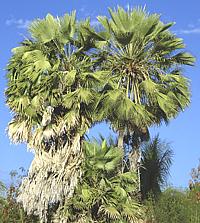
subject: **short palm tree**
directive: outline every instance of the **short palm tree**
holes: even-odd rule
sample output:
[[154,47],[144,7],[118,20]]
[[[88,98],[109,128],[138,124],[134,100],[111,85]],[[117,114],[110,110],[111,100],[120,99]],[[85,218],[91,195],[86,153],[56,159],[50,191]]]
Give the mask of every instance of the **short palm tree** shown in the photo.
[[63,211],[63,215],[66,222],[80,222],[84,223],[100,222],[104,223],[109,222],[120,222],[127,223],[136,222],[143,217],[143,208],[133,196],[137,189],[137,177],[135,173],[130,172],[122,173],[120,172],[121,166],[121,161],[123,157],[123,153],[121,149],[111,146],[107,146],[105,139],[100,146],[98,143],[85,142],[84,148],[85,154],[85,161],[83,165],[83,178],[75,192],[74,196],[67,202]]
[[172,161],[173,152],[169,144],[165,142],[160,140],[159,136],[157,135],[156,137],[141,145],[142,155],[141,165],[140,169],[141,179],[141,190],[142,198],[144,199],[148,197],[148,195],[152,195],[155,197],[161,192],[161,188],[166,182],[167,178],[169,175],[169,168],[171,167]]
[[61,18],[55,18],[49,14],[44,20],[37,20],[32,23],[29,28],[31,37],[23,41],[21,45],[13,50],[13,54],[8,65],[8,87],[6,91],[7,103],[14,115],[13,119],[8,126],[8,132],[9,136],[14,143],[26,142],[29,148],[34,151],[35,156],[30,168],[28,176],[23,180],[18,198],[23,204],[25,210],[29,213],[39,214],[41,219],[46,220],[47,213],[52,204],[61,204],[67,198],[72,196],[76,185],[81,174],[80,168],[83,156],[81,143],[84,133],[95,121],[94,109],[99,90],[105,78],[105,72],[98,71],[95,67],[96,61],[92,58],[90,49],[94,46],[93,40],[87,35],[82,27],[90,26],[89,20],[80,23],[76,23],[75,13],[67,14]]
[[[182,65],[193,65],[195,58],[184,50],[185,46],[182,40],[169,30],[173,23],[164,24],[160,19],[160,15],[147,13],[144,9],[138,8],[126,10],[118,6],[117,10],[113,10],[109,9],[110,17],[97,17],[102,27],[101,31],[95,32],[86,28],[87,32],[94,36],[98,42],[100,53],[99,55],[103,57],[102,67],[109,72],[114,83],[105,89],[99,104],[99,110],[108,115],[107,118],[112,124],[115,130],[119,131],[118,143],[119,147],[123,147],[123,139],[125,134],[128,135],[142,133],[138,136],[148,133],[148,127],[155,124],[168,123],[170,119],[176,117],[179,112],[184,110],[185,107],[189,105],[190,99],[189,84],[188,79],[183,76]],[[140,142],[135,144],[135,150],[133,150],[132,155],[138,157],[138,150]],[[135,161],[131,166],[136,166]]]

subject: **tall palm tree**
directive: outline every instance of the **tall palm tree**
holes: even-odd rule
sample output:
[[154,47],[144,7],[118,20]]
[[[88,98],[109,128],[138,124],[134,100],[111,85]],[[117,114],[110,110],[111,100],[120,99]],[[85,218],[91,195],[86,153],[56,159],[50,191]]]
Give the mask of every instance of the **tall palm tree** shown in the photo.
[[[107,114],[107,120],[109,120],[114,128],[119,133],[118,142],[118,147],[123,147],[125,135],[148,135],[148,127],[155,124],[159,125],[164,121],[166,124],[188,105],[190,101],[189,80],[181,74],[183,74],[182,69],[183,65],[193,65],[195,58],[184,50],[185,46],[182,39],[178,38],[170,29],[174,23],[164,23],[160,21],[160,15],[156,14],[148,14],[145,10],[140,8],[130,9],[126,11],[119,6],[116,11],[109,8],[110,18],[99,16],[98,19],[103,28],[96,32],[86,28],[87,32],[94,36],[97,40],[100,51],[99,55],[102,56],[102,68],[110,72],[113,84],[105,88],[101,99],[99,103],[99,110]],[[138,150],[141,139],[133,146],[135,147],[130,156],[130,160],[135,159],[131,166],[136,169],[139,152]]]
[[65,200],[73,195],[74,189],[81,174],[80,168],[83,156],[82,147],[82,139],[86,131],[95,121],[94,109],[99,90],[106,79],[105,72],[99,71],[95,67],[96,62],[92,56],[91,48],[94,48],[93,39],[89,37],[82,27],[90,27],[89,19],[77,24],[74,11],[71,15],[67,14],[61,18],[54,18],[52,15],[48,14],[45,19],[35,21],[30,25],[29,29],[31,37],[23,41],[19,47],[13,49],[13,54],[8,65],[8,87],[6,91],[7,103],[14,115],[13,120],[9,123],[8,130],[8,135],[14,143],[27,143],[29,149],[33,150],[35,155],[27,176],[22,183],[18,200],[22,202],[25,209],[28,213],[33,213],[38,214],[43,221],[47,221],[47,214],[52,205],[61,205]]
[[161,192],[161,188],[166,182],[167,178],[169,174],[169,168],[171,167],[172,161],[173,152],[169,144],[165,142],[160,140],[159,135],[156,136],[151,140],[141,145],[142,154],[142,158],[140,171],[141,177],[141,189],[142,197],[143,199],[147,198],[152,192],[154,196],[156,196]]

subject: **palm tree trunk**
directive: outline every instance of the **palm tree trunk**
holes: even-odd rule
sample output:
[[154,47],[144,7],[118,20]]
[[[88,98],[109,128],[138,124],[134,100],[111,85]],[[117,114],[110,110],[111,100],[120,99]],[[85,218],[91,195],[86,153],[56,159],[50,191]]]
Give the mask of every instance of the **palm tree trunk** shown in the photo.
[[[120,148],[124,154],[124,130],[120,129],[118,132],[118,148]],[[124,156],[121,161],[121,171],[123,174],[125,166],[124,165]]]
[[140,171],[141,157],[141,153],[138,145],[137,147],[136,147],[130,152],[129,157],[129,165],[130,171],[132,171],[136,173],[137,173],[138,177],[138,189],[141,197],[141,175]]
[[124,146],[124,130],[121,129],[117,132],[119,132],[118,135],[118,148],[123,148]]
[[130,170],[136,172],[138,175],[139,190],[141,194],[141,191],[141,157],[141,153],[140,146],[142,142],[147,141],[149,140],[150,136],[149,131],[147,127],[144,127],[139,130],[135,131],[135,140],[132,144],[132,150],[129,155],[129,166]]
[[139,148],[135,148],[130,152],[129,156],[129,160],[130,170],[133,171],[137,172],[139,157],[140,157],[140,153]]

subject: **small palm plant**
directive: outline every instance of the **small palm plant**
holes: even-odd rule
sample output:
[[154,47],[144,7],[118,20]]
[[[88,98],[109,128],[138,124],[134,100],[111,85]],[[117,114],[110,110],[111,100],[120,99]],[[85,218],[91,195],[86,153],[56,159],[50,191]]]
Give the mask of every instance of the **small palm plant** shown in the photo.
[[133,196],[137,189],[137,178],[135,173],[131,172],[121,173],[121,161],[123,158],[123,153],[121,149],[111,146],[109,148],[104,140],[100,146],[98,143],[84,142],[85,160],[83,167],[83,176],[79,186],[75,191],[73,198],[68,202],[67,201],[63,212],[64,218],[69,222],[105,222],[121,222],[126,223],[131,222],[135,222],[142,217],[143,212],[143,208]]
[[152,140],[150,140],[147,142],[142,144],[141,148],[142,152],[142,158],[140,171],[141,177],[141,188],[142,198],[145,199],[149,196],[147,195],[153,195],[155,198],[161,192],[161,188],[166,182],[167,178],[169,175],[169,170],[171,166],[172,162],[173,152],[169,144],[165,142],[160,140],[159,135],[155,136]]

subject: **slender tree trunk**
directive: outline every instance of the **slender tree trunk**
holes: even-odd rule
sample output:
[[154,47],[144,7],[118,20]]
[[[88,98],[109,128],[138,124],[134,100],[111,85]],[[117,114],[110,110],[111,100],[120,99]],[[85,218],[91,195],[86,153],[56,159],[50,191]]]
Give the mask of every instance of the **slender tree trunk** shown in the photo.
[[124,130],[120,129],[118,132],[118,146],[119,148],[123,148],[124,146]]
[[130,170],[133,171],[137,172],[138,164],[140,156],[140,152],[138,147],[137,149],[136,147],[130,152],[129,156],[129,160]]
[[138,191],[140,193],[138,193],[140,201],[142,198],[142,193],[141,188],[142,190],[141,183],[141,174],[140,170],[141,166],[140,167],[141,163],[141,153],[139,147],[135,147],[131,152],[129,155],[129,159],[130,171],[132,171],[136,173],[137,173],[138,179]]
[[141,175],[140,171],[141,165],[141,155],[140,146],[142,142],[147,141],[149,140],[150,136],[149,131],[147,127],[143,127],[138,131],[136,131],[136,137],[135,135],[136,140],[133,142],[132,146],[132,150],[129,155],[129,160],[130,170],[135,172],[138,174],[139,188],[140,193],[141,191]]
[[125,167],[124,163],[125,165],[124,158],[125,154],[124,145],[124,130],[122,129],[121,128],[118,132],[118,148],[122,150],[123,156],[121,162],[121,173],[123,173],[125,168]]

